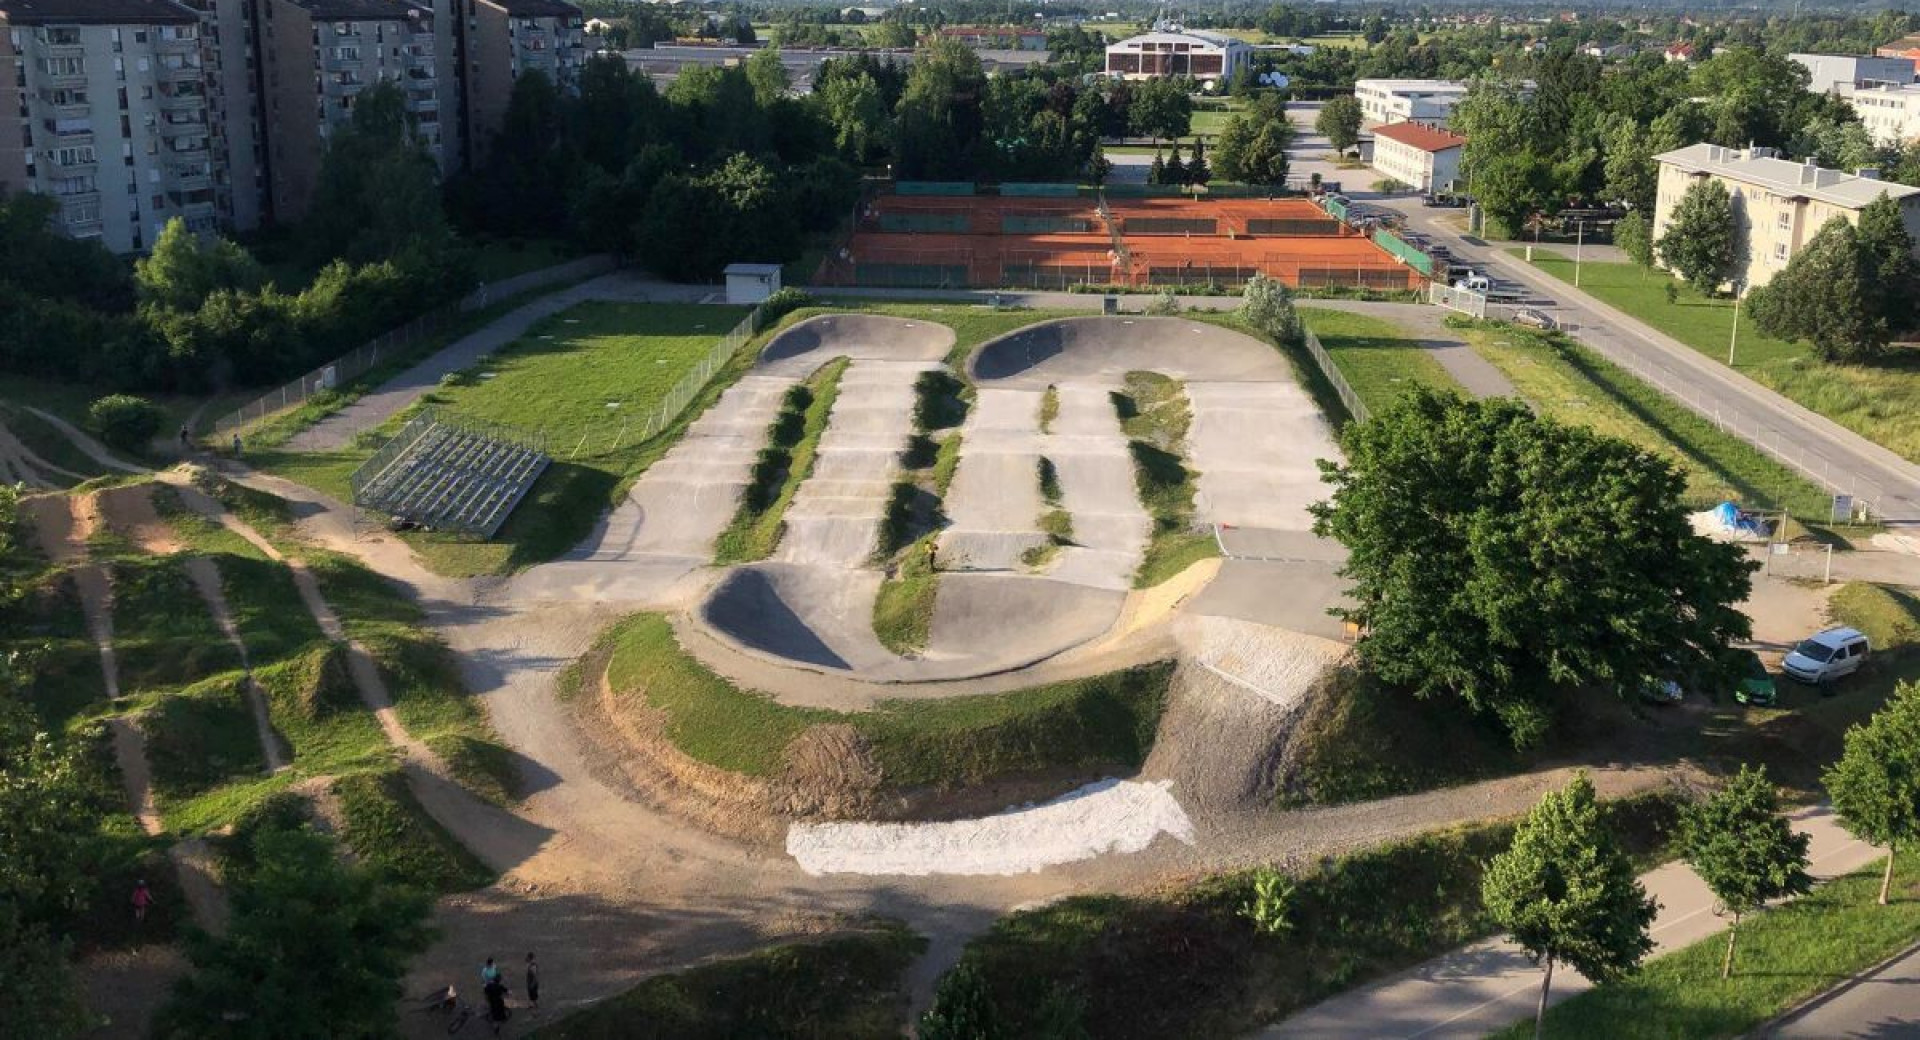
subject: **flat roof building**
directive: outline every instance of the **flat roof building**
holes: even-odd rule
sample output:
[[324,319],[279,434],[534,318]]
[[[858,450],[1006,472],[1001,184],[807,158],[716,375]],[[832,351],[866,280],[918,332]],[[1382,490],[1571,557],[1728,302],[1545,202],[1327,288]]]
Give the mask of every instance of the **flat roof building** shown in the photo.
[[1422,122],[1443,126],[1450,117],[1452,109],[1467,95],[1468,84],[1462,81],[1394,79],[1362,79],[1355,82],[1354,96],[1361,104],[1364,126],[1402,122]]
[[1915,63],[1912,58],[1899,57],[1811,54],[1796,53],[1788,55],[1789,59],[1805,68],[1809,75],[1808,90],[1815,93],[1834,93],[1851,87],[1913,83],[1915,78]]
[[1920,137],[1920,84],[1908,84],[1858,87],[1848,86],[1837,91],[1838,95],[1848,101],[1876,144],[1885,147],[1898,147]]
[[1167,77],[1188,76],[1198,79],[1227,80],[1240,69],[1250,64],[1253,51],[1251,45],[1232,37],[1206,32],[1168,29],[1135,36],[1110,45],[1106,49],[1106,71],[1108,75],[1137,80]]
[[1851,174],[1778,158],[1770,148],[1737,149],[1702,143],[1658,155],[1659,175],[1653,234],[1656,240],[1668,230],[1675,209],[1691,185],[1709,179],[1722,183],[1731,195],[1736,237],[1736,269],[1729,281],[1746,289],[1766,285],[1829,220],[1838,217],[1857,224],[1860,210],[1885,194],[1896,200],[1908,232],[1920,240],[1920,189],[1880,180],[1873,174]]

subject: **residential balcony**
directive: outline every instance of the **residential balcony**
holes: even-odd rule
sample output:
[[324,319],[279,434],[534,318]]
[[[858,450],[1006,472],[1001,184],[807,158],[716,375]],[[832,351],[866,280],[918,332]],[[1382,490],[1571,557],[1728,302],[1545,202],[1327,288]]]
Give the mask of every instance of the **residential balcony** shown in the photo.
[[197,110],[208,105],[208,99],[204,94],[162,93],[157,96],[158,106],[164,111],[174,112]]
[[172,66],[162,62],[157,71],[157,77],[162,83],[201,82],[204,77],[205,70],[197,63]]
[[97,160],[77,161],[70,163],[61,163],[56,160],[49,159],[47,168],[62,176],[76,176],[97,173],[99,165]]
[[76,103],[72,104],[50,105],[51,116],[56,120],[89,120],[94,112],[90,103]]
[[94,134],[92,119],[84,118],[46,119],[41,120],[42,129],[48,133],[54,135],[62,145],[86,143]]
[[206,156],[209,151],[209,144],[203,135],[198,138],[182,138],[171,140],[168,146],[170,153],[179,156]]
[[157,126],[163,138],[175,138],[194,135],[205,136],[209,131],[209,125],[204,121],[185,121],[177,122],[162,120]]
[[43,86],[56,87],[85,87],[88,81],[87,73],[83,70],[75,73],[55,73],[43,67],[39,71],[38,79]]
[[439,109],[439,103],[437,98],[429,97],[408,97],[406,104],[407,111],[414,113],[437,113]]
[[199,189],[211,189],[213,182],[210,172],[203,170],[186,173],[170,172],[169,181],[173,188],[178,191],[189,191]]
[[363,68],[364,62],[362,58],[350,58],[328,57],[324,60],[324,69],[329,72],[358,71]]
[[162,36],[155,39],[153,43],[156,53],[167,55],[186,55],[199,53],[201,41],[197,37],[189,38],[170,38]]
[[412,46],[407,49],[405,56],[406,65],[410,68],[421,68],[430,69],[435,67],[436,54],[431,49],[423,49],[417,46]]

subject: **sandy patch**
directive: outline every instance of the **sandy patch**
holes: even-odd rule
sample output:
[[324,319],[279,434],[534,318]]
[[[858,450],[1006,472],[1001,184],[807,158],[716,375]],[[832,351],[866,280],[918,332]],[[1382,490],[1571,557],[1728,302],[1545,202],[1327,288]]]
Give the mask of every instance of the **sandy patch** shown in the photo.
[[159,516],[152,498],[154,487],[150,484],[137,484],[101,491],[96,497],[99,508],[111,530],[124,537],[143,552],[156,555],[169,555],[181,551],[185,546],[171,526]]
[[1188,845],[1194,841],[1192,824],[1171,793],[1171,782],[1145,783],[1105,779],[1054,800],[978,819],[918,824],[858,823],[794,824],[787,833],[787,851],[808,874],[849,873],[869,875],[1016,875],[1112,853],[1135,853],[1144,850],[1163,832]]
[[1325,639],[1229,617],[1201,616],[1193,618],[1185,635],[1194,647],[1194,660],[1213,674],[1284,709],[1296,704],[1348,653],[1345,645]]

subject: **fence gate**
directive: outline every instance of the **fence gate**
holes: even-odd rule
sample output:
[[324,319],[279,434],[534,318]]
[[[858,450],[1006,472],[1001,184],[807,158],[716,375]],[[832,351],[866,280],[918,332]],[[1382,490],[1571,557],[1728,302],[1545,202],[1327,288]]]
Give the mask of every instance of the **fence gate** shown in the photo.
[[1486,295],[1445,285],[1436,280],[1429,286],[1429,301],[1433,304],[1478,318],[1486,318],[1488,299]]

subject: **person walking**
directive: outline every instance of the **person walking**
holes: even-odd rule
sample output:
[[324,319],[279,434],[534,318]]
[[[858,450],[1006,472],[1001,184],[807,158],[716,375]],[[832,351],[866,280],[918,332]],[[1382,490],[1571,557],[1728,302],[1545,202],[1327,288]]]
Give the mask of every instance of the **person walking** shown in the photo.
[[134,915],[136,922],[144,922],[149,908],[154,903],[154,897],[146,881],[142,879],[137,881],[131,896],[131,902],[134,909]]
[[539,1009],[539,988],[540,984],[539,969],[534,952],[528,952],[526,956],[525,974],[526,994],[529,1006],[536,1015]]
[[483,990],[488,1010],[488,1018],[492,1022],[494,1036],[500,1035],[503,1025],[511,1017],[506,1002],[508,988],[497,976],[487,984]]
[[487,957],[480,973],[483,986],[492,983],[496,983],[501,980],[502,974],[493,957]]

